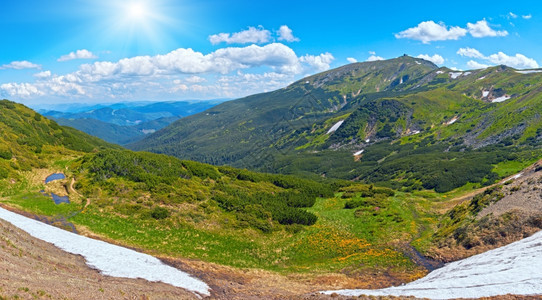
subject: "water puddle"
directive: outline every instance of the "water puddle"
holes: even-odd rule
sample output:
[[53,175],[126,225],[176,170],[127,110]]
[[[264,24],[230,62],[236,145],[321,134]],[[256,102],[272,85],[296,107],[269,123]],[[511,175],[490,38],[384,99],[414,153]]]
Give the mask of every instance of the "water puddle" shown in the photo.
[[52,181],[64,179],[67,177],[62,173],[54,173],[45,178],[45,184],[46,184]]

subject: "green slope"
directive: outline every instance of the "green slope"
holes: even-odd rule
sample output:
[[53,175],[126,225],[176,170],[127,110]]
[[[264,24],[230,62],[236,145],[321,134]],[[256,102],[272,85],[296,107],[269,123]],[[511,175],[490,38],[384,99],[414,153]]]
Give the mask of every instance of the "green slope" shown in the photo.
[[6,100],[0,100],[0,179],[18,176],[17,171],[28,171],[33,168],[45,166],[50,158],[59,156],[59,154],[80,153],[90,152],[115,146],[69,127],[59,126],[56,122],[49,120],[25,106]]
[[[130,147],[219,165],[226,164],[268,172],[277,172],[307,176],[324,176],[382,184],[399,188],[434,188],[438,191],[447,191],[469,183],[488,184],[507,174],[495,174],[493,169],[510,161],[529,161],[541,155],[542,125],[539,114],[542,103],[542,72],[522,72],[503,66],[464,72],[458,72],[436,66],[420,59],[404,56],[393,60],[348,65],[303,79],[283,89],[228,102],[206,111],[174,123]],[[445,178],[452,178],[450,184],[444,184]],[[341,123],[335,132],[329,130]]]

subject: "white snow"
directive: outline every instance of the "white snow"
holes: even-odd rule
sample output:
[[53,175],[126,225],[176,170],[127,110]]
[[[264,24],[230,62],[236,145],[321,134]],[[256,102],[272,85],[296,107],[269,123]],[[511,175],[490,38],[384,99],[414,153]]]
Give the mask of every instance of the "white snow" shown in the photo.
[[439,70],[439,71],[436,72],[436,74],[443,74],[444,72]]
[[450,125],[456,122],[458,119],[459,118],[455,117],[453,118],[445,124]]
[[490,92],[491,91],[482,91],[483,97],[484,98],[488,96]]
[[136,278],[140,278],[155,282],[159,281],[203,295],[210,295],[209,286],[204,282],[192,277],[188,274],[170,266],[164,264],[158,259],[152,256],[101,241],[92,239],[69,232],[14,213],[0,207],[0,218],[27,232],[34,237],[50,243],[63,250],[70,253],[83,256],[89,266],[99,270],[102,274],[115,277]]
[[503,96],[496,98],[491,101],[494,103],[503,102],[510,99],[511,97],[504,95],[506,96]]
[[412,133],[412,135],[415,135],[420,133],[420,131],[418,130],[414,130]]
[[339,127],[343,124],[344,120],[340,120],[342,121],[339,121],[330,128],[327,133],[328,134],[335,132]]
[[463,74],[463,72],[449,72],[450,76],[452,79],[456,79],[457,78]]
[[418,61],[415,61],[416,64],[420,65],[422,64]]
[[370,142],[370,139],[366,139],[365,142],[368,143]]
[[471,72],[466,72],[462,75],[467,76],[471,74]]
[[359,151],[358,151],[353,154],[355,156],[361,155],[364,151],[364,149],[363,149]]
[[482,80],[486,78],[486,76],[484,76],[477,79],[478,80]]
[[414,296],[420,298],[440,299],[489,297],[508,294],[521,295],[542,295],[542,230],[532,236],[500,248],[495,249],[460,261],[450,263],[420,279],[402,286],[393,287],[377,290],[350,290],[326,291],[321,293],[328,294],[336,293],[347,296],[369,295],[378,296]]
[[311,82],[307,81],[304,83],[308,84]]
[[518,173],[520,174],[517,174],[511,177],[510,179],[513,180],[517,179],[523,176],[523,173]]
[[522,74],[538,73],[542,72],[542,70],[519,70],[515,72]]

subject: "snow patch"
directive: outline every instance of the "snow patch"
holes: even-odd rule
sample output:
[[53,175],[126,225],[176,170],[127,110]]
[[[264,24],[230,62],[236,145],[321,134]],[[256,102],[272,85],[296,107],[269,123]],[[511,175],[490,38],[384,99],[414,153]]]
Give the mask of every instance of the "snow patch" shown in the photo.
[[463,72],[449,72],[450,76],[452,79],[456,79],[457,78],[463,74]]
[[508,294],[521,295],[538,295],[542,294],[542,240],[542,230],[530,237],[496,249],[455,262],[450,263],[420,279],[405,285],[377,290],[350,290],[326,291],[321,293],[329,295],[335,293],[346,296],[372,295],[377,296],[414,296],[418,298],[443,299],[460,298],[472,298],[489,297]]
[[511,177],[510,180],[515,180],[523,176],[523,173],[518,173],[520,174],[517,174]]
[[477,79],[478,80],[482,80],[486,78],[486,76],[484,76]]
[[503,96],[493,99],[492,102],[495,103],[503,102],[512,98],[509,96],[505,96],[507,95]]
[[364,149],[363,149],[359,151],[358,151],[353,154],[355,156],[361,155],[364,151]]
[[467,76],[471,74],[473,73],[470,72],[466,72],[462,75]]
[[115,277],[134,278],[140,278],[155,282],[159,281],[197,293],[209,296],[209,286],[204,282],[192,277],[188,274],[179,270],[164,264],[158,259],[149,255],[137,252],[133,250],[92,239],[69,232],[14,213],[0,207],[0,218],[1,218],[26,232],[32,236],[52,244],[61,249],[72,254],[81,255],[85,258],[88,266],[99,270],[102,274]]
[[370,139],[366,139],[365,142],[368,143],[370,142]]
[[340,120],[342,121],[339,121],[330,128],[327,132],[327,134],[333,133],[334,132],[339,129],[339,127],[343,124],[344,120]]
[[483,98],[484,98],[488,96],[490,92],[488,91],[482,91]]
[[450,125],[454,123],[458,120],[458,117],[455,117],[450,120],[451,121],[446,122],[446,125]]
[[439,70],[439,71],[436,72],[436,74],[443,74],[444,72]]
[[515,72],[522,74],[538,73],[542,72],[542,70],[518,70]]
[[416,64],[420,65],[422,64],[418,61],[415,61]]
[[421,132],[418,130],[414,130],[414,132],[413,130],[411,134],[414,135],[418,134]]

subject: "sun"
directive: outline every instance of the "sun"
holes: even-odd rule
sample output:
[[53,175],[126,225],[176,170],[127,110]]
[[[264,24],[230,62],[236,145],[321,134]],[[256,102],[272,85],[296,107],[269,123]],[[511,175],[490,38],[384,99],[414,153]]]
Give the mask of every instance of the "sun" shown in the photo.
[[135,20],[141,20],[145,17],[147,10],[143,2],[135,2],[134,3],[130,3],[127,7],[127,14],[130,19]]

